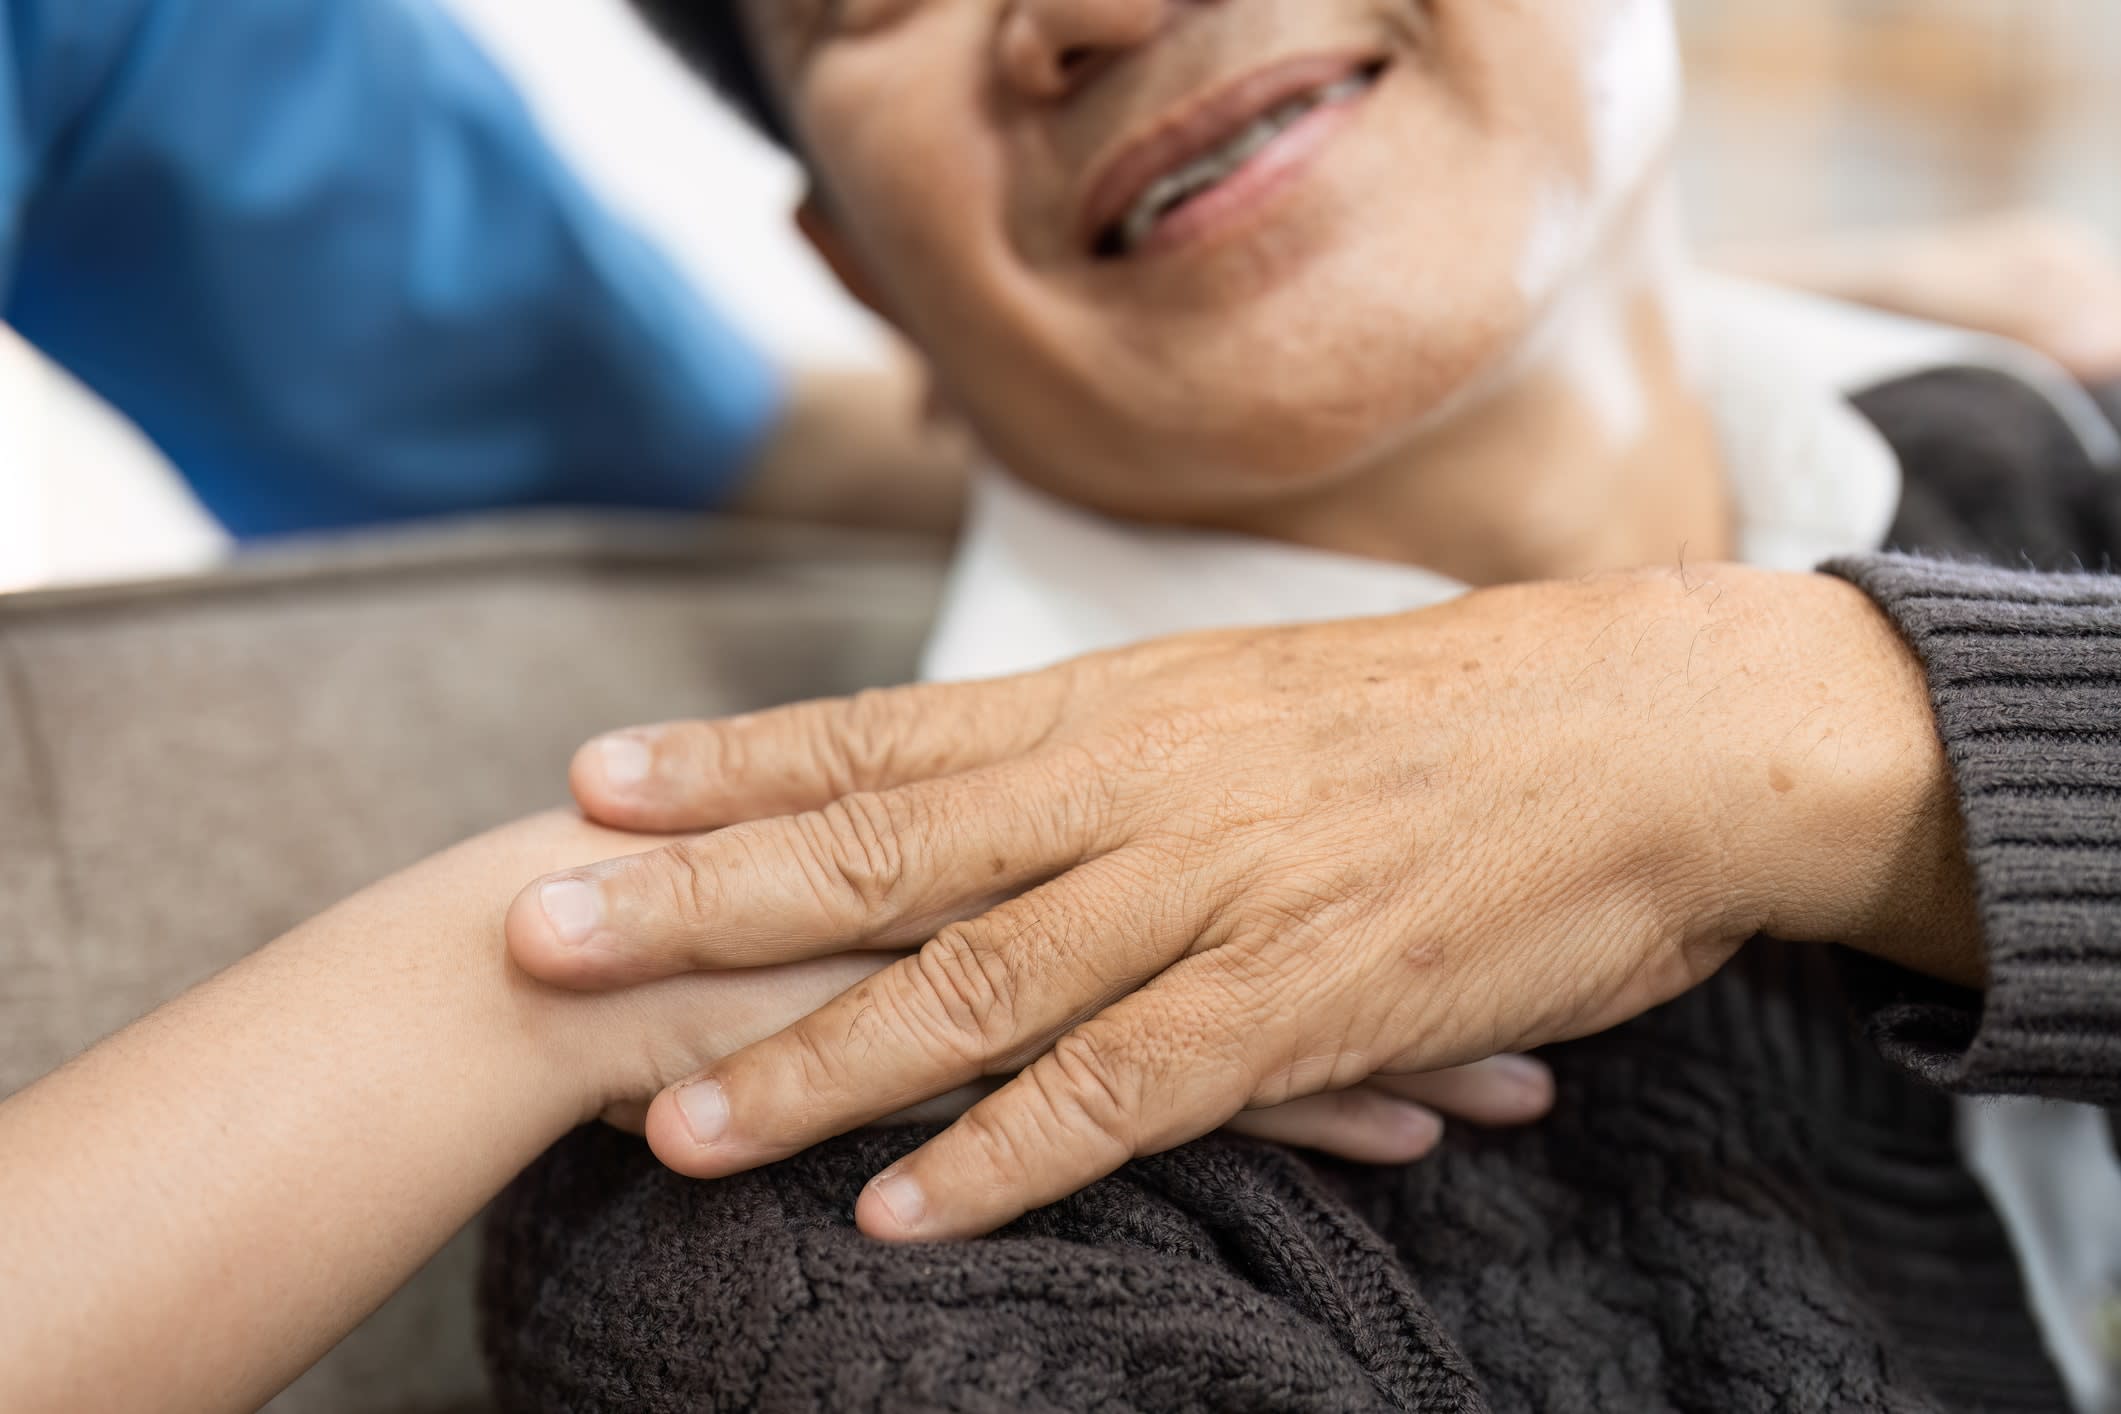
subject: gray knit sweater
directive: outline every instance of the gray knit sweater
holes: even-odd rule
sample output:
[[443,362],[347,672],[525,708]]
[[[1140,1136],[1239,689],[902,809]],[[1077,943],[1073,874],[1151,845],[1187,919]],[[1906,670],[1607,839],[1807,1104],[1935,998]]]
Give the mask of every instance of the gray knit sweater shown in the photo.
[[1899,450],[1910,481],[1894,542],[1930,557],[1885,555],[1834,565],[1884,605],[1926,662],[1965,811],[1995,982],[1980,998],[1849,957],[1758,940],[1710,984],[1624,1028],[1550,1052],[1561,1083],[1552,1119],[1522,1132],[1453,1131],[1440,1155],[1403,1169],[1359,1169],[1231,1138],[1214,1138],[1145,1161],[978,1244],[908,1248],[867,1243],[848,1218],[861,1182],[926,1136],[913,1130],[858,1133],[761,1172],[707,1185],[674,1178],[633,1139],[590,1128],[563,1142],[504,1196],[493,1215],[482,1295],[490,1369],[507,1410],[1090,1411],[2061,1410],[2065,1400],[2041,1349],[2003,1230],[1955,1151],[1950,1090],[2041,1094],[2121,1107],[2121,579],[2098,571],[2121,540],[2121,484],[2100,476],[2043,398],[1991,373],[1949,371],[1879,389],[1860,403]]

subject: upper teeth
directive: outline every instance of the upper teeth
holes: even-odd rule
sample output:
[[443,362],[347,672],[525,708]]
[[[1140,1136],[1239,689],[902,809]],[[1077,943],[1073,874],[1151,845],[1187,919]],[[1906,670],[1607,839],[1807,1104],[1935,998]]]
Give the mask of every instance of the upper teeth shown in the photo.
[[1358,73],[1280,105],[1261,116],[1224,143],[1154,181],[1135,201],[1118,227],[1118,245],[1123,252],[1133,250],[1145,241],[1156,225],[1171,210],[1225,180],[1309,112],[1358,97],[1370,83],[1369,77]]

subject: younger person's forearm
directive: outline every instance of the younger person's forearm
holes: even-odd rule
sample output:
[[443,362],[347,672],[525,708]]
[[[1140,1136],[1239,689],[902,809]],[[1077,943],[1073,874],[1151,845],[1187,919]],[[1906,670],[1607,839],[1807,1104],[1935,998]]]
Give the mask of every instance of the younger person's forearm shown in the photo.
[[235,1409],[261,1404],[395,1289],[521,1167],[587,1113],[591,1100],[568,1084],[551,995],[508,968],[497,925],[508,884],[556,861],[517,836],[474,841],[436,881],[492,873],[490,890],[456,894],[414,871],[343,904],[0,1104],[0,1309],[0,1406],[15,1411],[104,1408]]

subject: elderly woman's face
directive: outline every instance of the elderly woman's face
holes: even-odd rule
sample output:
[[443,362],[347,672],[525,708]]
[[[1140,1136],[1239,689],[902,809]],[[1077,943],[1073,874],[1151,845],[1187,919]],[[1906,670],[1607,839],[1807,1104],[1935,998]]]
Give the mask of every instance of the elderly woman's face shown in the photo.
[[1125,515],[1182,516],[1312,488],[1386,456],[1514,357],[1567,282],[1587,266],[1662,160],[1676,109],[1677,67],[1666,0],[752,0],[754,26],[812,161],[819,192],[811,225],[845,275],[927,353],[944,396],[1015,471],[1060,493]]

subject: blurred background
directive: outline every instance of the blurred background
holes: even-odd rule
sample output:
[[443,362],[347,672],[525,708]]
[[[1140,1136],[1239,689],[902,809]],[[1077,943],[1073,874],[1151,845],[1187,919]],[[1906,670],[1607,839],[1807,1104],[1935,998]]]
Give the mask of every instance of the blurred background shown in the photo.
[[1684,173],[1695,231],[1711,243],[1771,239],[1881,224],[1898,225],[1961,217],[2024,204],[2042,205],[2121,235],[2121,5],[2111,0],[1677,0],[1691,65],[1691,99]]
[[[1956,218],[2029,204],[2059,211],[2121,238],[2121,4],[2113,0],[1678,0],[1692,71],[1692,106],[1682,170],[1695,230],[1709,248]],[[789,361],[843,364],[877,360],[886,346],[874,324],[840,297],[786,228],[795,175],[693,82],[616,0],[446,0],[519,81],[554,139],[606,199],[661,241],[682,268],[712,289],[719,304]],[[144,440],[0,328],[0,589],[170,572],[204,565],[225,552],[225,540]]]

